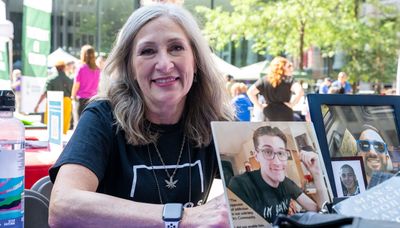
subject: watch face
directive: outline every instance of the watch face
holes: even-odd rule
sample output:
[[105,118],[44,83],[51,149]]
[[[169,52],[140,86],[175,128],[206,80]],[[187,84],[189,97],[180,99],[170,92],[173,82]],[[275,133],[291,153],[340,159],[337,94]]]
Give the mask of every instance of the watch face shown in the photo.
[[182,217],[183,207],[183,205],[179,203],[170,203],[164,205],[163,214],[163,220],[166,221],[180,221]]

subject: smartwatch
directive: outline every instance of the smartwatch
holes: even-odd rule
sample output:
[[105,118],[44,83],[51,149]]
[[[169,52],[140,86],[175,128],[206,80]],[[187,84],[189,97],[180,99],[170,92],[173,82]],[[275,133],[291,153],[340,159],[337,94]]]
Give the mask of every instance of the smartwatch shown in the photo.
[[162,217],[165,225],[165,228],[178,228],[179,226],[179,222],[181,221],[183,212],[183,205],[180,203],[168,203],[164,205]]

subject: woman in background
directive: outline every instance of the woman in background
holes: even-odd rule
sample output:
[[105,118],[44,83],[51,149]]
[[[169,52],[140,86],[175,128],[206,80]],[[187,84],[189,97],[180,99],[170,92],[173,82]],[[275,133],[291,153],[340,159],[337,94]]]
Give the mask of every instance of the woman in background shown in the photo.
[[[293,111],[292,107],[297,104],[304,93],[303,89],[299,83],[293,81],[293,64],[283,57],[276,57],[271,61],[269,68],[269,72],[266,76],[259,79],[250,87],[247,93],[249,98],[254,105],[256,107],[262,110],[266,118],[271,121],[293,121]],[[263,95],[266,101],[266,104],[260,104],[257,98],[258,93],[259,94]]]
[[100,69],[97,67],[96,62],[95,51],[93,47],[89,45],[84,45],[81,49],[81,60],[83,64],[80,68],[75,78],[71,94],[71,98],[78,101],[78,107],[77,109],[78,117],[79,119],[82,112],[90,99],[97,94],[100,75]]

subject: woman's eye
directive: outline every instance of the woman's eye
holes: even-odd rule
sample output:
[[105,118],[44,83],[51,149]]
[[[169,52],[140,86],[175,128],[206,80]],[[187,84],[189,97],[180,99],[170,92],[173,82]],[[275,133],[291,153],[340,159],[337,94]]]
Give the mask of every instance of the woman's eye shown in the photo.
[[172,51],[180,51],[184,50],[184,47],[181,45],[173,45],[171,48]]
[[146,48],[144,49],[143,49],[140,51],[140,55],[151,55],[155,53],[155,50],[150,48]]

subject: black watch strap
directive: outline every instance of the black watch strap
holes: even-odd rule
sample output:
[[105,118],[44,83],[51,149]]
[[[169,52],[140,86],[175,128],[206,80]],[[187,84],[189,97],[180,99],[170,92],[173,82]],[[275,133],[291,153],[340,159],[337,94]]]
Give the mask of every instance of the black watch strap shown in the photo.
[[165,221],[164,224],[165,222],[165,228],[178,228],[179,226],[180,221],[174,222],[169,222]]

